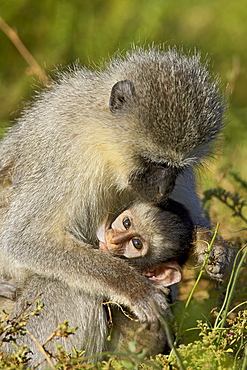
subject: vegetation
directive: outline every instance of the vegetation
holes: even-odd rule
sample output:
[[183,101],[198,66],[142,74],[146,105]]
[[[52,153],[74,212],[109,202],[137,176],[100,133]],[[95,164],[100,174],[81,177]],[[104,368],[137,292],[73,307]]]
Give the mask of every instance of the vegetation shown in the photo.
[[[217,152],[217,161],[207,163],[209,171],[199,172],[201,186],[200,190],[206,211],[215,223],[219,222],[220,233],[238,247],[245,245],[247,239],[246,228],[247,216],[246,212],[247,186],[246,165],[247,145],[247,93],[246,89],[247,79],[246,61],[247,8],[244,1],[212,0],[115,0],[45,0],[41,2],[29,0],[16,0],[11,7],[12,0],[0,0],[0,97],[1,101],[0,118],[0,132],[2,133],[18,113],[23,101],[29,99],[33,88],[38,89],[40,75],[34,67],[33,61],[27,58],[27,50],[31,54],[48,75],[53,74],[52,70],[58,65],[62,67],[78,59],[84,65],[89,66],[109,58],[115,51],[128,49],[132,42],[141,44],[154,42],[169,45],[184,45],[185,49],[200,49],[204,60],[207,55],[211,60],[209,65],[213,72],[218,73],[222,80],[222,89],[226,91],[229,97],[229,106],[224,140],[219,144]],[[173,307],[178,329],[176,344],[170,356],[159,356],[150,360],[144,359],[144,353],[135,353],[135,343],[130,343],[128,353],[120,358],[110,357],[109,361],[97,365],[81,364],[83,353],[76,350],[71,354],[64,352],[62,347],[57,348],[59,355],[47,354],[42,344],[36,343],[49,361],[50,357],[55,356],[56,363],[55,368],[66,369],[194,369],[247,369],[247,309],[246,304],[247,290],[246,281],[247,275],[246,268],[236,264],[228,285],[215,287],[214,283],[196,269],[189,266],[185,269],[183,281],[180,288],[180,300]],[[26,330],[25,325],[30,315],[38,315],[42,307],[38,302],[35,310],[30,312],[30,306],[26,307],[19,317],[9,321],[7,314],[3,313],[0,325],[0,341],[11,341],[14,345],[18,335],[32,335]],[[11,357],[0,351],[0,369],[23,369],[30,354],[26,347],[17,348]],[[65,336],[72,335],[74,329],[70,329],[65,321],[46,341],[54,340],[56,336]],[[11,33],[19,47],[22,41],[27,49],[17,49],[6,32],[5,23],[11,27],[10,31],[17,30],[20,40],[16,39],[16,34]],[[243,265],[246,260],[246,248],[241,253]]]

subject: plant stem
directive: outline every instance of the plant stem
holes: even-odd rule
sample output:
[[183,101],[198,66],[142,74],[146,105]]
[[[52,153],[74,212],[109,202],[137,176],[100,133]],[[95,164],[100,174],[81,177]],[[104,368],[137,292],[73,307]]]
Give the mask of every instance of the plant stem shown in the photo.
[[178,342],[182,329],[187,311],[188,308],[192,299],[194,293],[197,287],[200,280],[205,269],[206,264],[208,260],[210,253],[211,250],[219,228],[219,224],[217,224],[214,234],[210,243],[208,246],[208,251],[207,249],[206,257],[202,265],[199,273],[195,283],[191,291],[187,300],[183,311],[181,320],[179,326],[178,331],[174,344],[174,346],[176,346]]
[[[226,319],[229,313],[228,312],[229,308],[235,288],[236,284],[239,274],[240,270],[247,255],[247,249],[246,249],[239,262],[239,257],[246,245],[239,250],[235,259],[232,272],[227,287],[225,298],[219,313],[215,321],[214,328],[223,328],[225,324]],[[222,315],[222,319],[220,321],[220,319]]]

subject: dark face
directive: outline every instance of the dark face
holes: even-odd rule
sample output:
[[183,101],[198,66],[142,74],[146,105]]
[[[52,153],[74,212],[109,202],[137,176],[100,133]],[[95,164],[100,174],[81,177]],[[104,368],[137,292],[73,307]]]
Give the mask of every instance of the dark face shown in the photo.
[[[180,170],[174,166],[170,166],[165,163],[155,163],[147,157],[147,158],[137,155],[136,161],[137,167],[130,175],[129,180],[129,184],[133,191],[137,193],[140,198],[150,201],[159,202],[168,197],[175,185],[176,178]],[[112,89],[109,105],[111,112],[118,117],[123,117],[130,112],[134,112],[140,119],[139,115],[136,111],[136,102],[138,97],[136,95],[135,88],[132,82],[128,80],[120,81],[115,84]],[[157,134],[156,130],[154,128],[155,135],[153,135],[154,139]],[[151,126],[148,132],[150,133],[152,130]],[[140,125],[139,130],[140,132],[142,124]],[[144,148],[145,146],[145,140],[140,142],[144,142]],[[141,134],[145,136],[145,132]],[[161,134],[164,134],[162,130]]]
[[147,164],[143,166],[144,170],[142,172],[132,173],[129,179],[129,183],[133,190],[138,193],[140,197],[146,200],[152,201],[159,202],[167,198],[172,191],[175,185],[175,182],[180,170],[176,168],[170,167],[168,165],[152,164]]
[[212,144],[222,129],[222,120],[224,113],[224,103],[218,88],[217,80],[212,82],[209,74],[205,67],[201,65],[198,55],[192,57],[181,55],[176,50],[165,52],[155,51],[141,52],[129,57],[131,62],[125,65],[122,74],[127,78],[117,82],[112,88],[109,103],[109,107],[111,112],[120,125],[128,134],[125,138],[130,144],[129,148],[136,160],[128,179],[130,187],[143,200],[159,202],[167,198],[174,188],[175,182],[180,170],[199,162],[210,153]]

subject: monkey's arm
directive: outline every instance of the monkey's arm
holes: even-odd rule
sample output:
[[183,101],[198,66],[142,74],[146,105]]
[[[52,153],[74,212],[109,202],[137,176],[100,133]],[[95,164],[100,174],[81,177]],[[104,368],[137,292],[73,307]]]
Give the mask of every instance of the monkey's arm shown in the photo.
[[[19,268],[26,269],[30,274],[34,273],[63,281],[71,287],[81,289],[90,294],[90,293],[107,300],[119,303],[128,307],[134,312],[141,321],[156,321],[156,316],[153,302],[155,301],[160,308],[162,312],[169,310],[165,295],[156,288],[123,260],[114,257],[77,240],[69,234],[65,235],[59,246],[59,241],[48,238],[49,242],[45,242],[41,245],[37,246],[37,240],[32,242],[27,245],[19,245],[11,249],[12,277]],[[35,248],[31,249],[33,244]]]

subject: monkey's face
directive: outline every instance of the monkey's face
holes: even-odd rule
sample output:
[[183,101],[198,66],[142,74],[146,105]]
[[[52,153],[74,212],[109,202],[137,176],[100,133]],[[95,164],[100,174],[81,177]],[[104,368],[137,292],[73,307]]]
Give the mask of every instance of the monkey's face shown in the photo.
[[133,190],[139,194],[139,196],[145,199],[158,202],[163,199],[167,198],[174,188],[176,179],[180,169],[170,167],[166,165],[160,166],[162,165],[152,164],[148,163],[146,166],[142,166],[144,170],[142,172],[136,171],[131,173],[129,180],[129,183]]
[[[142,141],[144,148],[146,144],[149,148],[151,143],[148,143],[148,135],[146,135],[146,140],[138,140],[130,147],[133,147],[135,151],[133,167],[134,168],[129,175],[129,184],[132,189],[139,194],[140,197],[148,200],[159,201],[169,196],[174,187],[176,178],[180,170],[179,169],[161,161],[157,163],[150,159],[157,157],[157,152],[155,145],[151,145],[152,149],[152,153],[147,153],[147,149],[145,148],[146,156],[140,154],[138,157],[138,152],[143,153],[142,147],[137,143]],[[125,120],[131,111],[134,116],[134,113],[138,104],[135,89],[133,83],[127,80],[117,82],[113,87],[111,94],[109,106],[112,113],[115,114],[118,119],[125,118]],[[139,128],[140,136],[141,138],[142,130],[141,132],[141,125]],[[136,119],[132,116],[133,122]],[[131,114],[129,118],[131,121]]]
[[135,158],[129,178],[129,184],[143,199],[159,201],[167,197],[171,192],[174,186],[176,178],[180,172],[186,168],[202,161],[205,156],[209,155],[212,149],[212,144],[216,139],[222,128],[222,118],[224,114],[224,102],[219,90],[217,81],[212,81],[208,71],[201,63],[198,55],[189,56],[183,55],[174,50],[163,52],[152,49],[147,52],[142,50],[130,54],[121,71],[123,79],[115,84],[112,88],[109,106],[111,111],[121,128],[121,139],[128,144],[127,150]]
[[127,209],[118,216],[111,225],[108,226],[104,224],[97,232],[97,236],[99,240],[99,248],[115,255],[130,258],[144,257],[148,254],[150,247],[150,242],[149,238],[141,224],[137,216],[131,210]]
[[[150,218],[150,223],[147,228],[144,228],[141,219],[142,211],[139,216],[137,211],[142,209],[137,205],[132,209],[128,209],[123,212],[116,218],[112,224],[108,226],[104,225],[99,229],[97,234],[99,241],[99,249],[116,256],[128,259],[129,263],[138,268],[141,273],[152,282],[160,287],[166,287],[179,282],[181,279],[181,268],[176,261],[165,261],[164,247],[160,243],[160,248],[155,247],[152,243],[152,235],[155,231],[148,233],[146,229],[150,229],[152,223]],[[163,262],[162,260],[160,253],[163,257]],[[146,208],[146,203],[143,207]]]

